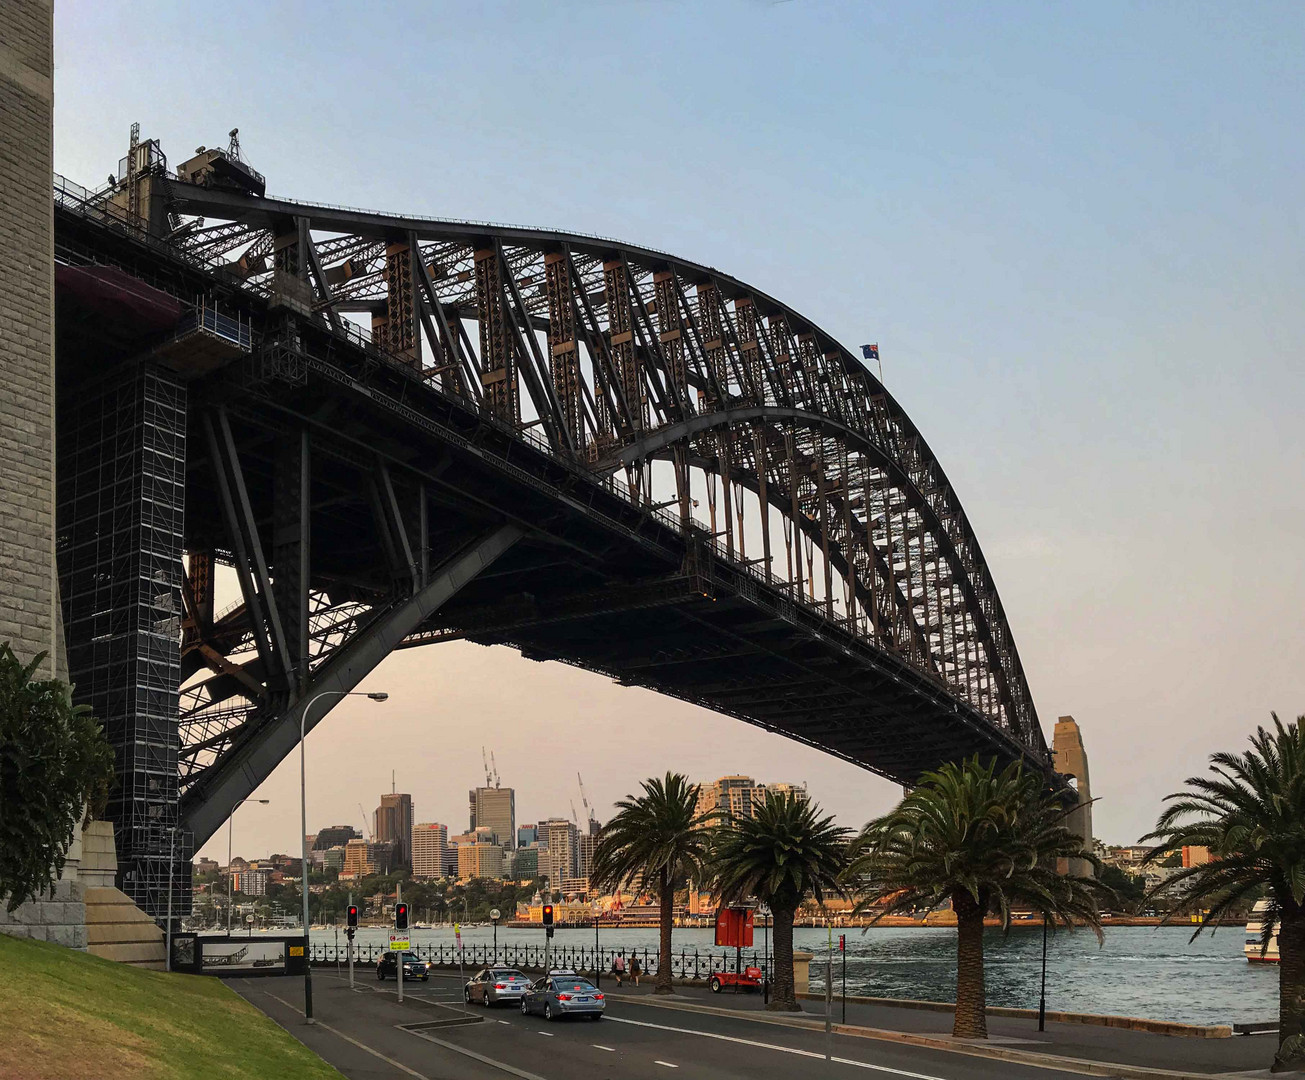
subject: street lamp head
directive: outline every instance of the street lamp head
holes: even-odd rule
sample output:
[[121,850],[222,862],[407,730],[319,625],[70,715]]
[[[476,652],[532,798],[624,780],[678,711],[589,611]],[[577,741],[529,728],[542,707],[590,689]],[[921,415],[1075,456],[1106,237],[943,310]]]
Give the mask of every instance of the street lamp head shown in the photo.
[[389,696],[387,692],[370,692],[366,694],[372,701],[382,702],[387,700]]

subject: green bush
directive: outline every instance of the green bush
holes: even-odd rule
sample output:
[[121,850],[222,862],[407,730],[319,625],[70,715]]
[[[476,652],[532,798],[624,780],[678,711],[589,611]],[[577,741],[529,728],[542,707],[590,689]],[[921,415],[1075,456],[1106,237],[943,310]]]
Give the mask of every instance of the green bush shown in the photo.
[[40,894],[62,872],[65,854],[85,813],[91,816],[102,811],[113,776],[113,753],[98,722],[90,714],[89,707],[72,705],[70,686],[58,679],[33,679],[46,654],[40,654],[24,667],[7,642],[0,644],[0,899],[6,898],[9,912]]

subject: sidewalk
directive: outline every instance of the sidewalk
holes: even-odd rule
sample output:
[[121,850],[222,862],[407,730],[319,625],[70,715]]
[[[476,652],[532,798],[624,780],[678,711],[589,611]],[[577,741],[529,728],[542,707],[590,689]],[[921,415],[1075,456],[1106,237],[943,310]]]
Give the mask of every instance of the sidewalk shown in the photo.
[[[1223,1074],[1267,1075],[1276,1047],[1276,1035],[1241,1036],[1219,1039],[1188,1038],[1093,1025],[1047,1022],[1045,1032],[1038,1032],[1036,1021],[988,1016],[989,1041],[956,1040],[951,1037],[952,1015],[946,1012],[848,1002],[846,1027],[842,1023],[842,1005],[835,997],[833,1019],[836,1032],[973,1052],[1033,1064],[1028,1058],[1048,1055],[1082,1063],[1078,1068],[1060,1061],[1056,1067],[1110,1076],[1217,1076]],[[614,979],[604,975],[603,988],[612,999],[636,999],[645,1004],[695,1010],[706,1009],[747,1014],[758,1021],[824,1028],[824,1002],[801,1001],[802,1013],[772,1013],[764,1010],[760,993],[711,993],[706,988],[678,987],[674,996],[653,998],[651,980],[641,979],[642,986],[617,988]]]

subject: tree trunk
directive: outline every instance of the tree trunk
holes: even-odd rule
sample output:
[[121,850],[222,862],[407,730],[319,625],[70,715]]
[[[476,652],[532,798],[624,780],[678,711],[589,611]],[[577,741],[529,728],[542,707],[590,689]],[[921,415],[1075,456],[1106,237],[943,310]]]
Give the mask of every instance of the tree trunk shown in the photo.
[[1284,906],[1278,925],[1280,997],[1279,1044],[1272,1068],[1273,1072],[1305,1071],[1305,909],[1293,904],[1290,911]]
[[664,871],[661,876],[660,889],[660,925],[659,966],[654,988],[654,994],[673,994],[671,959],[674,890],[670,878]]
[[953,1036],[959,1038],[987,1038],[983,931],[983,920],[986,904],[977,904],[967,891],[959,890],[953,896],[953,907],[957,916],[957,981]]
[[795,909],[786,909],[776,906],[772,902],[774,959],[775,969],[771,996],[767,1009],[775,1011],[801,1011],[795,995],[793,953],[793,930]]

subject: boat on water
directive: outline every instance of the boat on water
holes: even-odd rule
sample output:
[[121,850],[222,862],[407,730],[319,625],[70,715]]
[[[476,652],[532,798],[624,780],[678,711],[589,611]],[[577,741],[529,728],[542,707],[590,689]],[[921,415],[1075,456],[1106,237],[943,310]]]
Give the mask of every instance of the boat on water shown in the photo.
[[1246,926],[1244,953],[1248,961],[1253,964],[1264,963],[1278,963],[1280,959],[1278,936],[1276,932],[1271,937],[1266,950],[1262,940],[1264,917],[1268,914],[1269,902],[1266,898],[1256,902]]

